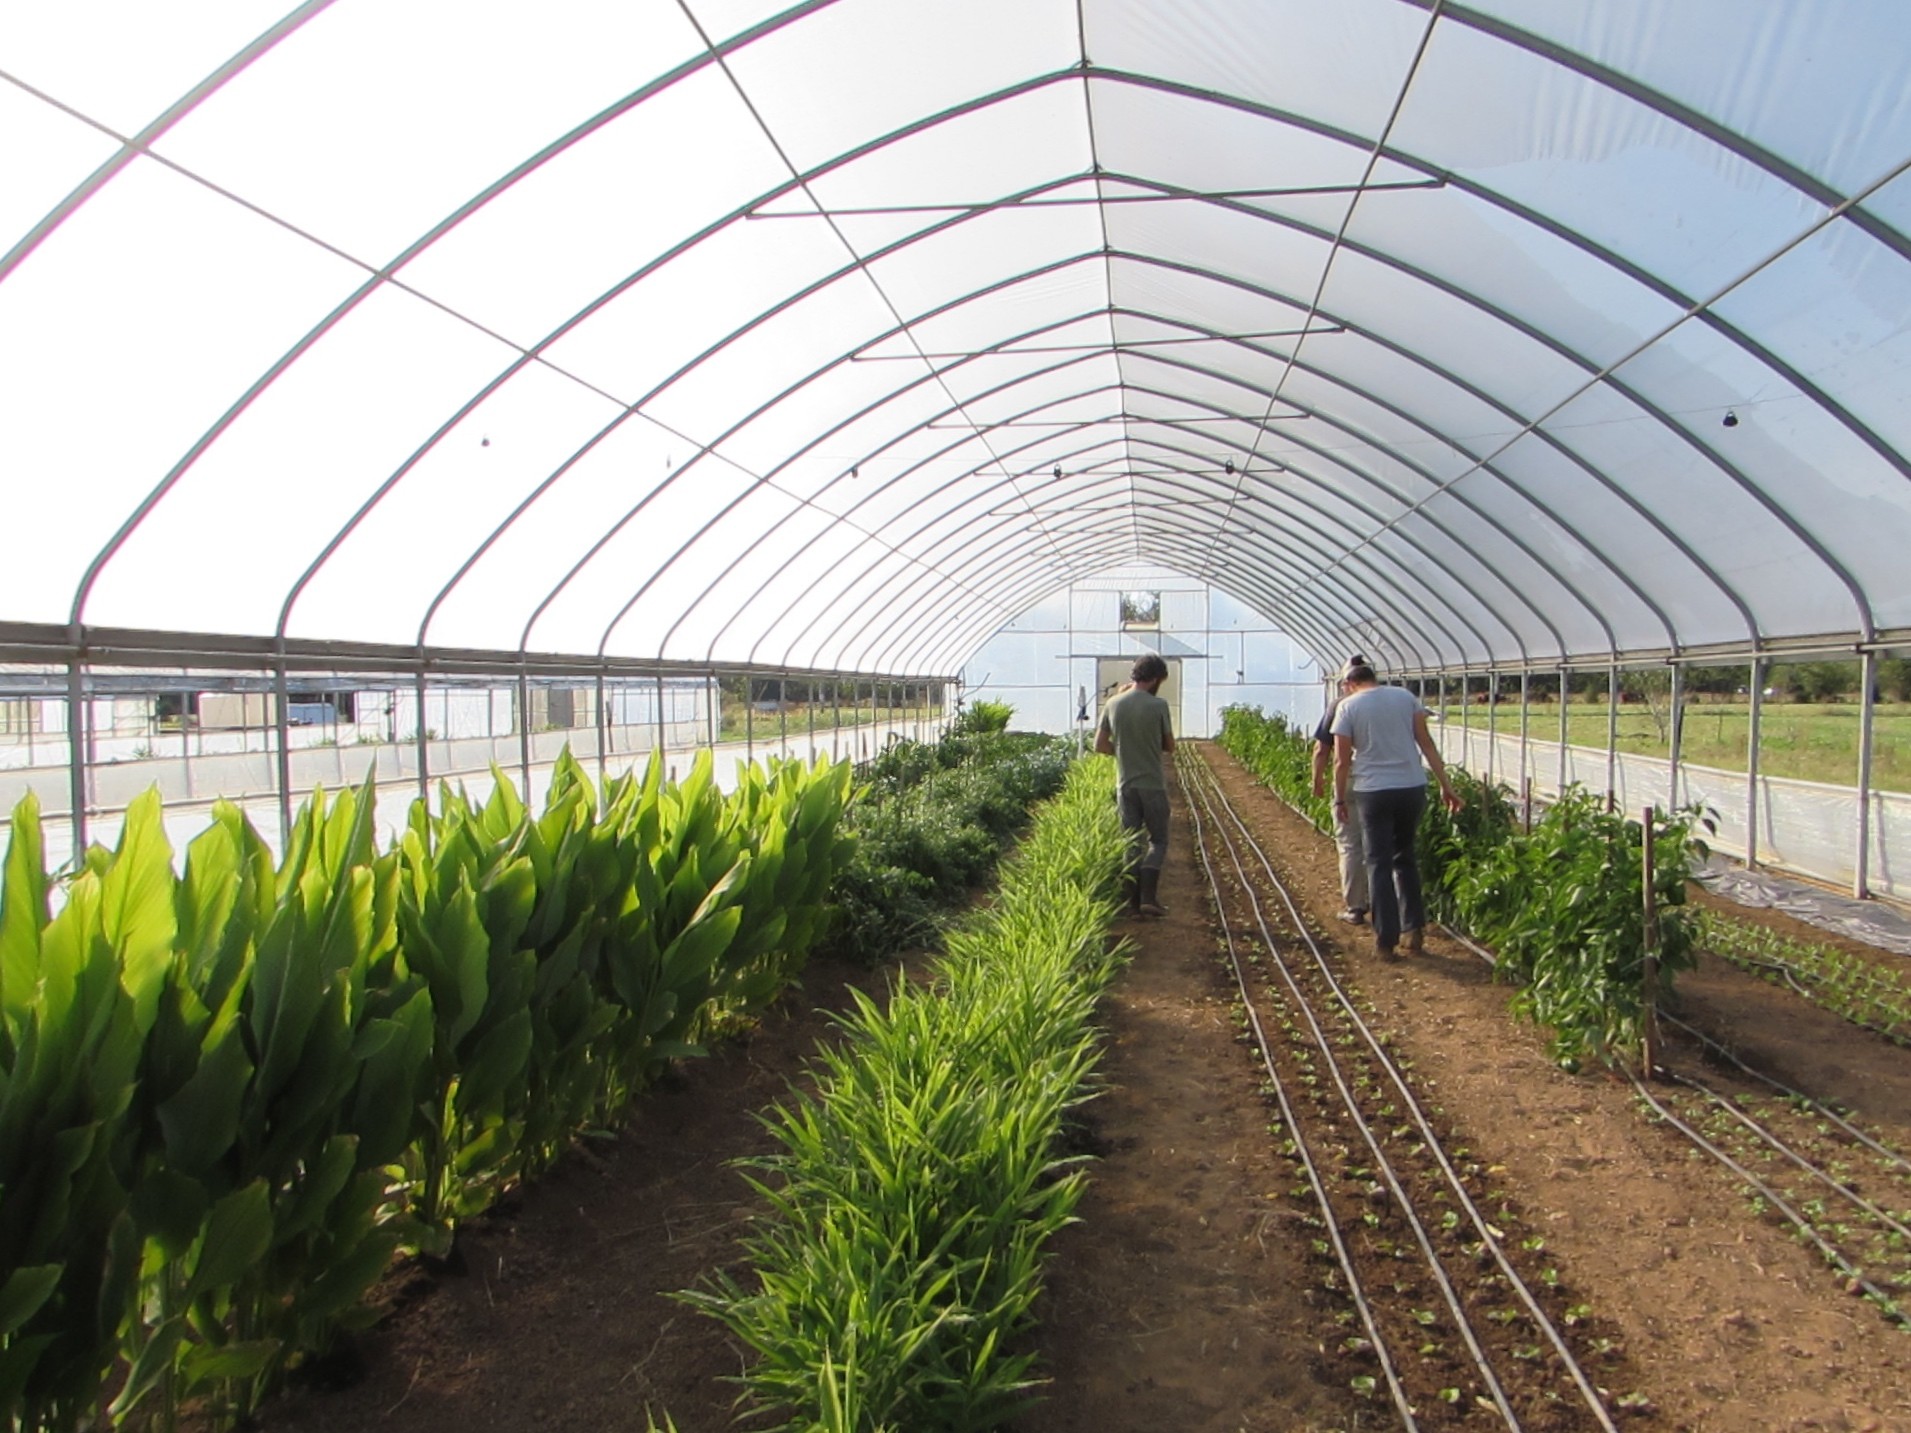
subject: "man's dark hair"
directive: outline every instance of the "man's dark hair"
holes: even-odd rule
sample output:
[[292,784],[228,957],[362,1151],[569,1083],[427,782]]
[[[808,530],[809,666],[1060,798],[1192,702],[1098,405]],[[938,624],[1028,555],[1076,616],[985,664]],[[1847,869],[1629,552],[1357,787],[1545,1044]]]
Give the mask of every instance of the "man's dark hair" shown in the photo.
[[1164,659],[1157,654],[1147,653],[1134,662],[1131,673],[1132,681],[1140,683],[1165,679],[1168,674],[1168,668]]
[[1371,666],[1362,664],[1349,666],[1344,679],[1350,683],[1371,683],[1377,680],[1375,672]]

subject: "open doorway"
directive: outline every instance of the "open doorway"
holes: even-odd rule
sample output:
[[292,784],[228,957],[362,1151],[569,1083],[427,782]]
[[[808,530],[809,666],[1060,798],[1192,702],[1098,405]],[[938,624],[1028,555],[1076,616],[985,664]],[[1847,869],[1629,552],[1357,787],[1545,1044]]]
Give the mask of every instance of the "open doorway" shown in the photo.
[[[1092,705],[1093,719],[1098,721],[1101,709],[1111,697],[1128,684],[1135,657],[1099,658],[1097,662],[1097,691]],[[1166,658],[1168,673],[1157,694],[1169,703],[1173,729],[1178,735],[1182,729],[1179,700],[1180,692],[1181,658]]]

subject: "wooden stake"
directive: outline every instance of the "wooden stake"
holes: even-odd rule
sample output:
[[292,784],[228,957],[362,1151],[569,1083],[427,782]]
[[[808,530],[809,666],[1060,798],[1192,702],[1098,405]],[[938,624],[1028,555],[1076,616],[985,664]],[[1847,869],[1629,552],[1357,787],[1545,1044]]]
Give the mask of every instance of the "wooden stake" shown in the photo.
[[1649,1080],[1656,1078],[1658,1067],[1659,1035],[1656,1016],[1656,994],[1658,978],[1658,921],[1654,859],[1654,809],[1648,805],[1642,814],[1643,980],[1642,1003],[1642,1057],[1643,1077]]

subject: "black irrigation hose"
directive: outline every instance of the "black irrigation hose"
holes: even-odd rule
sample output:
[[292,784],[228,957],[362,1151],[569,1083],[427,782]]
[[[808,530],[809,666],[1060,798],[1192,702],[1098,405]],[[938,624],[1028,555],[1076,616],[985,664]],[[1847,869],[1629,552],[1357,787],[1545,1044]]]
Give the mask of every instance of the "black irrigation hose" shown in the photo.
[[1878,1207],[1796,1152],[1773,1132],[1737,1108],[1717,1092],[1699,1081],[1668,1072],[1661,1072],[1673,1081],[1705,1096],[1740,1123],[1751,1133],[1774,1151],[1846,1199],[1865,1214],[1885,1225],[1901,1237],[1911,1240],[1911,1230],[1888,1212]]
[[1625,1073],[1636,1094],[1666,1122],[1742,1179],[1786,1218],[1805,1240],[1817,1248],[1826,1261],[1847,1278],[1849,1286],[1864,1293],[1875,1301],[1885,1315],[1901,1325],[1911,1329],[1911,1314],[1900,1309],[1891,1294],[1864,1277],[1863,1273],[1822,1237],[1805,1217],[1791,1206],[1779,1193],[1663,1105],[1631,1071]]
[[1881,1143],[1828,1107],[1748,1064],[1727,1047],[1693,1026],[1661,1011],[1659,1018],[1662,1022],[1674,1025],[1721,1058],[1727,1060],[1746,1075],[1764,1083],[1783,1097],[1806,1105],[1813,1114],[1836,1124],[1850,1137],[1906,1172],[1911,1174],[1911,1160]]
[[1412,1409],[1380,1333],[1344,1240],[1318,1168],[1300,1132],[1300,1126],[1272,1058],[1269,1042],[1256,1010],[1230,926],[1225,917],[1221,890],[1209,857],[1199,805],[1190,800],[1189,807],[1195,830],[1195,846],[1216,912],[1245,1014],[1253,1029],[1256,1046],[1278,1102],[1285,1128],[1290,1132],[1351,1297],[1383,1373],[1395,1407],[1408,1430],[1418,1430]]
[[[1203,764],[1203,770],[1221,804],[1259,860],[1268,881],[1286,904],[1289,915],[1321,974],[1391,1080],[1421,1134],[1425,1146],[1441,1168],[1449,1186],[1470,1219],[1484,1246],[1489,1249],[1509,1284],[1550,1343],[1602,1427],[1610,1433],[1617,1432],[1596,1389],[1566,1345],[1563,1337],[1541,1308],[1529,1288],[1504,1255],[1500,1241],[1449,1162],[1418,1101],[1392,1059],[1358,1013],[1310,935],[1286,885],[1273,870],[1266,856],[1221,792],[1216,780]],[[1462,1316],[1459,1321],[1478,1357],[1482,1359]],[[1518,1426],[1502,1398],[1499,1402],[1510,1424]],[[1498,1394],[1498,1385],[1488,1372],[1487,1383]],[[1330,1065],[1334,1058],[1322,1043]],[[1375,1150],[1378,1162],[1385,1166],[1385,1159]],[[1442,1271],[1439,1275],[1443,1288],[1447,1285]],[[1409,1209],[1409,1220],[1419,1229]],[[1432,1251],[1423,1244],[1430,1259]]]
[[[1667,1123],[1739,1177],[1766,1200],[1854,1286],[1875,1300],[1886,1316],[1911,1329],[1911,1314],[1900,1310],[1891,1294],[1871,1281],[1820,1236],[1807,1219],[1771,1187],[1660,1103],[1632,1071],[1625,1072],[1637,1095]],[[1906,1161],[1831,1111],[1750,1066],[1694,1028],[1662,1013],[1660,1018],[1680,1027],[1731,1059],[1741,1070],[1768,1083],[1777,1091],[1800,1100],[1840,1126],[1860,1142],[1902,1166]],[[1764,1139],[1869,1212],[1876,1213],[1868,1203],[1804,1161],[1702,1084],[1674,1075],[1676,1082],[1709,1095],[1754,1129]],[[1471,940],[1448,929],[1450,935],[1490,965],[1497,963],[1491,953]],[[1894,1219],[1880,1215],[1894,1228],[1903,1229]]]
[[[1371,1126],[1361,1114],[1332,1047],[1276,945],[1232,839],[1217,821],[1217,830],[1226,845],[1243,890],[1249,900],[1263,940],[1289,990],[1294,1008],[1304,1017],[1353,1124],[1367,1145],[1375,1167],[1382,1173],[1479,1372],[1509,1428],[1519,1430],[1520,1424],[1470,1323],[1459,1296],[1434,1249],[1428,1233]],[[1392,1072],[1391,1064],[1336,983],[1334,989],[1353,1024],[1362,1030],[1384,1066]],[[1199,793],[1204,801],[1217,801],[1227,810],[1226,797],[1215,789],[1204,789]],[[1249,845],[1254,843],[1231,809],[1227,811]]]

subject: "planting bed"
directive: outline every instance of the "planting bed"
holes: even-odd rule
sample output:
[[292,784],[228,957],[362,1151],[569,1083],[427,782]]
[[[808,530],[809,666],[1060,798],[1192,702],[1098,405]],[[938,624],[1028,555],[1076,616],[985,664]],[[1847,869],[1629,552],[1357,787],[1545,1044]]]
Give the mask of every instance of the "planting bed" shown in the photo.
[[[1911,1431],[1911,1336],[1894,1328],[1772,1219],[1755,1211],[1731,1178],[1642,1114],[1628,1086],[1605,1075],[1566,1076],[1547,1057],[1541,1036],[1506,1013],[1506,990],[1462,947],[1436,936],[1423,959],[1383,967],[1336,922],[1332,846],[1215,748],[1200,748],[1251,825],[1452,1131],[1525,1214],[1563,1283],[1591,1310],[1645,1406],[1624,1415],[1627,1429]],[[1183,802],[1178,803],[1163,921],[1125,926],[1138,954],[1106,1003],[1105,1096],[1087,1109],[1076,1142],[1100,1156],[1074,1226],[1056,1237],[1037,1346],[1053,1381],[1047,1402],[1013,1424],[1020,1433],[1175,1429],[1280,1433],[1396,1426],[1391,1409],[1350,1387],[1334,1296],[1320,1289],[1289,1166],[1265,1129],[1270,1111],[1229,1016],[1234,993],[1217,957]],[[394,1280],[395,1314],[363,1342],[363,1366],[328,1369],[360,1380],[342,1391],[296,1390],[267,1413],[266,1426],[329,1433],[387,1427],[426,1432],[645,1428],[645,1406],[670,1412],[684,1433],[728,1427],[738,1353],[715,1323],[662,1296],[737,1261],[747,1190],[727,1161],[768,1147],[753,1112],[781,1096],[849,984],[878,988],[885,977],[813,963],[799,1003],[772,1013],[752,1039],[691,1064],[644,1100],[624,1136],[578,1158],[468,1232],[464,1274]],[[1849,1105],[1865,1127],[1899,1150],[1911,1146],[1911,1053],[1843,1026],[1784,992],[1708,959],[1683,982],[1685,1016],[1799,1089]],[[1500,1426],[1482,1409],[1459,1426]],[[1776,912],[1748,916],[1797,930]]]

